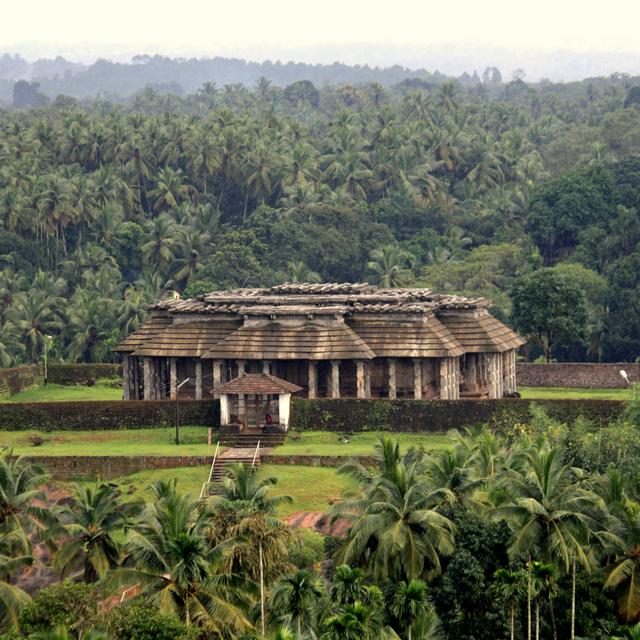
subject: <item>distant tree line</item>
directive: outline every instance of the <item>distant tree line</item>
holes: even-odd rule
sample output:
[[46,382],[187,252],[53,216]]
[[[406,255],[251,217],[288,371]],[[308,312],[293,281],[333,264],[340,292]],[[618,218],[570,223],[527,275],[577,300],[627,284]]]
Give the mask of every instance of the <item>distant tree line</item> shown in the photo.
[[[86,361],[109,360],[112,346],[144,320],[147,305],[172,290],[192,296],[217,288],[269,285],[286,281],[370,281],[385,286],[415,285],[492,298],[494,313],[531,336],[527,356],[579,360],[635,360],[640,353],[640,161],[636,155],[640,138],[640,115],[626,77],[615,77],[565,85],[493,82],[494,70],[487,81],[467,86],[452,80],[425,86],[408,81],[390,89],[378,83],[318,87],[306,79],[279,88],[263,77],[254,86],[205,84],[196,92],[182,97],[148,88],[122,104],[103,99],[81,102],[62,94],[45,106],[3,111],[0,123],[0,357],[3,365],[40,359],[46,341],[53,358]],[[563,304],[556,308],[562,331],[547,332],[522,322],[521,308],[544,319],[550,296],[528,294],[559,286],[575,294],[577,317],[563,317]],[[41,89],[26,82],[22,94],[38,102]]]

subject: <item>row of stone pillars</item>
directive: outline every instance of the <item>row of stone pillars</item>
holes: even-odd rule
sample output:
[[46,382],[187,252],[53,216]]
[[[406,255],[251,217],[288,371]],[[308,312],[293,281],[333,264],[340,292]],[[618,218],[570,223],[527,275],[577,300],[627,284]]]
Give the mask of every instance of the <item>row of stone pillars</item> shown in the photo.
[[[167,398],[175,399],[179,382],[177,374],[177,358],[142,357],[142,381],[139,373],[138,358],[123,355],[124,399],[136,399],[142,396],[146,401]],[[489,398],[498,398],[516,391],[515,349],[504,353],[466,354],[464,382],[471,393],[487,388]],[[458,399],[460,395],[461,372],[459,358],[440,358],[439,363],[440,399]],[[371,397],[371,362],[362,360],[356,360],[356,398],[366,399]],[[328,384],[328,394],[330,398],[340,398],[340,360],[331,360]],[[414,399],[423,399],[423,359],[415,358],[413,362]],[[318,398],[318,361],[308,361],[308,398]],[[396,359],[388,358],[387,363],[388,398],[397,399]],[[225,363],[221,360],[212,360],[213,387],[218,386],[227,381]],[[203,361],[195,359],[195,372],[194,386],[196,399],[203,399]],[[246,370],[246,360],[236,360],[237,374],[242,375]],[[263,373],[271,373],[271,361],[262,361]]]

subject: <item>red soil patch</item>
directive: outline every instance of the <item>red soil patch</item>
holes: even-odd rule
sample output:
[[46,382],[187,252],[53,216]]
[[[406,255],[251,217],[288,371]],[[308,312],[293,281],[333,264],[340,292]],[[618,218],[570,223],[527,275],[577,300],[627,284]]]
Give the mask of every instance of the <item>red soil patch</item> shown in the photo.
[[339,519],[332,523],[330,516],[322,512],[296,512],[284,519],[284,522],[291,526],[299,528],[304,528],[313,529],[324,535],[331,535],[337,537],[346,537],[351,524],[347,519]]

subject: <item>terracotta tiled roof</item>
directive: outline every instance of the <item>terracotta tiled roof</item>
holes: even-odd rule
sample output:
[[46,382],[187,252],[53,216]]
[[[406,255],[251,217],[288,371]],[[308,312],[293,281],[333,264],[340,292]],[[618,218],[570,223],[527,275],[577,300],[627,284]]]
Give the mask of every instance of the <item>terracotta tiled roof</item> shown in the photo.
[[265,373],[255,374],[246,374],[246,373],[224,384],[215,387],[210,393],[218,395],[224,394],[233,395],[249,394],[256,395],[262,395],[286,393],[295,393],[303,388],[290,382]]

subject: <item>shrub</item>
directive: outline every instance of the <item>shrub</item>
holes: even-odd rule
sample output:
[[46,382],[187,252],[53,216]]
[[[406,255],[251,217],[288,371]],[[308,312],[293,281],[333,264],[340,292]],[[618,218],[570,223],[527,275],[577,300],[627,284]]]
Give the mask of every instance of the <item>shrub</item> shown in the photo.
[[135,601],[128,604],[115,607],[108,613],[104,620],[104,625],[109,640],[197,640],[201,635],[195,627],[188,627],[174,615],[161,613],[144,601]]
[[295,543],[290,545],[289,552],[289,561],[299,568],[316,568],[324,559],[324,537],[319,533],[310,529],[300,529],[299,538]]
[[19,620],[21,629],[27,634],[43,631],[62,624],[73,634],[80,636],[93,627],[97,620],[100,597],[100,592],[96,586],[65,581],[58,584],[44,588],[37,592],[33,599],[20,613]]

